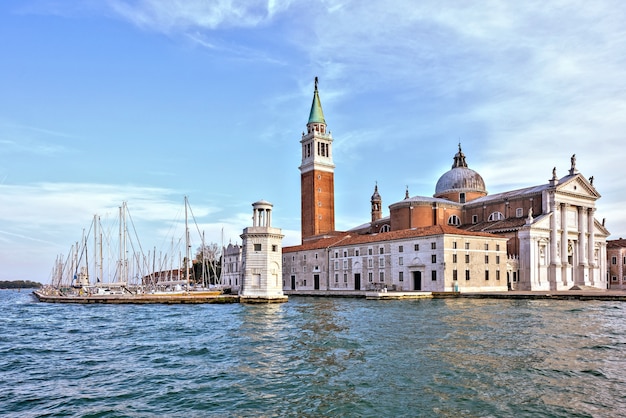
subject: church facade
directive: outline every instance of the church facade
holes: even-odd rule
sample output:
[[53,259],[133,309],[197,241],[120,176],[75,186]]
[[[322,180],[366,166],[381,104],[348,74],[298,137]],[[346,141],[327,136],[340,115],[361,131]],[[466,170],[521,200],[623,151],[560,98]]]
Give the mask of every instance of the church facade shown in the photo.
[[376,185],[371,200],[371,219],[366,223],[344,232],[334,231],[334,164],[332,158],[332,139],[324,118],[316,79],[313,101],[306,131],[302,136],[301,191],[302,245],[283,248],[283,289],[288,290],[361,290],[381,288],[409,291],[437,291],[564,290],[586,287],[607,289],[606,240],[609,234],[604,225],[595,219],[596,201],[601,197],[593,185],[593,178],[586,179],[576,168],[576,157],[572,156],[568,173],[559,179],[555,168],[546,184],[490,195],[480,174],[469,168],[460,144],[451,168],[438,179],[433,197],[406,195],[404,199],[389,205],[389,216],[383,216],[382,197]]

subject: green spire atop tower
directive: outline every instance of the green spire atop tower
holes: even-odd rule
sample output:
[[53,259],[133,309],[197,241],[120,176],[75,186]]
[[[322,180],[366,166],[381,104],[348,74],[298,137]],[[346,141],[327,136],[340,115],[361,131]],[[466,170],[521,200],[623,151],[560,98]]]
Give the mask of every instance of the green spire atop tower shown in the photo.
[[318,77],[315,77],[315,87],[313,100],[312,104],[309,118],[308,123],[321,123],[325,124],[325,121],[321,104],[319,97],[318,90]]

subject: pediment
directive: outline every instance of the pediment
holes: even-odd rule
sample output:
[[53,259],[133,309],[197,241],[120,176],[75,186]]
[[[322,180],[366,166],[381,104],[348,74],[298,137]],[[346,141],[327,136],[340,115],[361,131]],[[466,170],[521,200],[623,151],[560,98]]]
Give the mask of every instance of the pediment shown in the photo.
[[601,197],[601,196],[590,182],[580,174],[577,174],[566,179],[562,179],[556,187],[557,192],[586,199],[596,200]]

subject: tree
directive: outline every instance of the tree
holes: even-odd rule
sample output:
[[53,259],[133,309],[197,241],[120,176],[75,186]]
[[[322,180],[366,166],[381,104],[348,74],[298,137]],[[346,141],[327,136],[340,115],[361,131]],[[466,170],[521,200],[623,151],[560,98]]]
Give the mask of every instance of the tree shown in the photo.
[[214,285],[221,284],[220,280],[221,274],[221,247],[215,243],[201,245],[196,251],[194,266],[194,274],[197,283],[202,283],[205,287],[208,283]]

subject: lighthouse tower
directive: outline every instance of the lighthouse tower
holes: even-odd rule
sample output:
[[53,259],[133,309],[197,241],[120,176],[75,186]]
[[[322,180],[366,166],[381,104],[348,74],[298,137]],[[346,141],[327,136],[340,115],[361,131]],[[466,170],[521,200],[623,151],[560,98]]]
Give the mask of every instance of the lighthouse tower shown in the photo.
[[282,248],[281,243],[284,236],[281,233],[281,229],[271,227],[271,213],[273,205],[266,201],[261,200],[252,204],[253,208],[253,226],[245,228],[241,236],[242,240],[242,268],[243,276],[241,289],[239,294],[241,302],[259,303],[286,302],[288,298],[282,292]]

